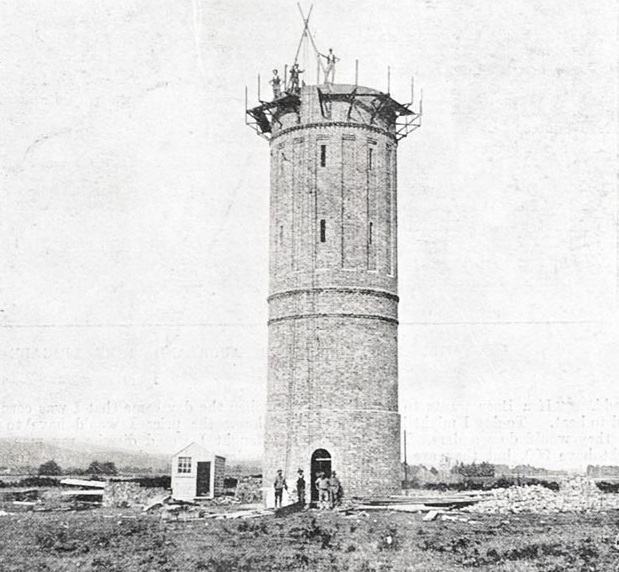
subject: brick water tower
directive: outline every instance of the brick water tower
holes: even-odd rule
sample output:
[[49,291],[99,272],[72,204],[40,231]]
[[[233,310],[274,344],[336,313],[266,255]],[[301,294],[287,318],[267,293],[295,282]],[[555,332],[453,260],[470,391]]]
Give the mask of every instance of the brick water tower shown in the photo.
[[354,84],[325,83],[299,86],[294,82],[275,90],[273,99],[247,110],[247,123],[270,142],[270,238],[268,380],[264,460],[265,487],[270,487],[278,469],[282,469],[292,490],[298,467],[304,470],[309,494],[317,495],[312,485],[318,471],[337,471],[347,497],[399,492],[401,479],[400,420],[398,408],[397,167],[397,142],[419,126],[421,114],[394,100],[388,93]]

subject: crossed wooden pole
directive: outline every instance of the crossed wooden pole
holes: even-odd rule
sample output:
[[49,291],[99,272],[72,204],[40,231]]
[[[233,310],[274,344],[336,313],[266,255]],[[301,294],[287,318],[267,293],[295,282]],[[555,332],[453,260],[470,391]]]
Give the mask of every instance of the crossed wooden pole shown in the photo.
[[324,74],[325,69],[321,60],[321,54],[317,48],[309,27],[309,20],[311,16],[313,6],[312,4],[306,18],[300,5],[297,3],[298,8],[304,23],[304,27],[297,49],[295,56],[294,63],[297,63],[299,54],[303,41],[307,36],[317,56],[320,68]]

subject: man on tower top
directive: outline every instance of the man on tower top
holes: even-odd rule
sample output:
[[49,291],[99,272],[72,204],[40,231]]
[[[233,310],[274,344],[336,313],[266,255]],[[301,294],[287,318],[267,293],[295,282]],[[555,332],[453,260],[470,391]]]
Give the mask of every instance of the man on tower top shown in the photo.
[[325,78],[325,84],[330,84],[334,83],[335,65],[340,59],[333,54],[332,48],[329,48],[329,52],[328,55],[321,54],[319,55],[327,60],[327,66],[324,72]]
[[299,69],[298,63],[294,63],[290,71],[290,86],[288,92],[294,95],[300,95],[300,75],[304,70]]
[[274,68],[273,73],[273,78],[268,82],[272,85],[273,91],[273,95],[274,99],[278,99],[281,95],[281,79],[278,74],[278,70]]

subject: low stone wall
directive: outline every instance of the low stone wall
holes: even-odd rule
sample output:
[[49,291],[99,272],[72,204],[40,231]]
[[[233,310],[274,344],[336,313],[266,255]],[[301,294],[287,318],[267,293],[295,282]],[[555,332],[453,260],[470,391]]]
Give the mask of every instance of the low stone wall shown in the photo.
[[103,492],[103,507],[123,508],[128,507],[143,507],[153,500],[159,498],[165,497],[169,492],[162,488],[148,488],[139,486],[137,483],[127,482],[109,482]]

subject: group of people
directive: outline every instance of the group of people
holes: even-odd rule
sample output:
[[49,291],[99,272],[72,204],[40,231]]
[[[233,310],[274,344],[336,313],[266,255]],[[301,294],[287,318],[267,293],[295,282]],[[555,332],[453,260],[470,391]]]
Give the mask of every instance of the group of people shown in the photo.
[[[299,69],[299,65],[295,62],[291,68],[289,73],[290,75],[288,87],[285,93],[296,95],[300,95],[300,74],[304,73],[304,70]],[[335,63],[340,60],[333,53],[330,47],[328,55],[318,54],[327,60],[327,65],[324,69],[324,80],[325,84],[331,84],[334,82],[335,68]],[[277,69],[273,69],[273,78],[268,82],[272,85],[274,99],[278,99],[283,96],[282,89],[282,82]]]
[[[321,509],[333,508],[341,504],[343,493],[343,489],[335,471],[332,471],[329,477],[322,471],[316,472],[316,479],[314,485],[318,493],[318,507]],[[287,483],[282,473],[282,470],[278,470],[274,483],[275,501],[275,508],[281,508],[282,504],[283,491],[288,489]],[[296,484],[297,502],[301,507],[305,507],[306,501],[306,483],[303,470],[299,468]]]
[[318,472],[316,481],[315,482],[316,489],[318,490],[318,500],[320,509],[333,508],[340,505],[343,494],[343,489],[335,471],[332,471],[328,478],[324,472]]

